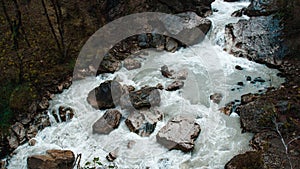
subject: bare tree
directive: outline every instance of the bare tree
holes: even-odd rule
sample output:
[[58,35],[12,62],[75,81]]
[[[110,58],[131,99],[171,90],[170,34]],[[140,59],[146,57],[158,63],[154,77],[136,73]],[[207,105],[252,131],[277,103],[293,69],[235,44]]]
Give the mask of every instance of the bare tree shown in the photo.
[[[56,22],[56,28],[55,26],[55,22],[50,19],[49,12],[47,8],[45,0],[42,0],[42,6],[49,26],[52,34],[54,38],[55,42],[60,54],[64,60],[65,57],[66,59],[68,49],[66,46],[65,34],[64,27],[64,23],[62,13],[61,4],[59,0],[50,0],[51,5],[54,11],[55,18]],[[56,30],[58,30],[58,34],[57,35]]]
[[24,58],[25,56],[19,51],[20,49],[19,45],[20,41],[20,40],[24,40],[29,48],[30,46],[30,44],[27,38],[27,36],[25,30],[23,26],[22,20],[22,16],[20,8],[17,0],[12,0],[14,8],[15,15],[14,17],[10,17],[7,11],[7,7],[4,1],[5,0],[0,0],[1,1],[1,5],[6,19],[8,23],[10,30],[11,36],[13,43],[13,48],[15,52],[16,53],[12,54],[16,56],[13,58],[17,59],[17,63],[16,66],[18,69],[18,79],[19,83],[23,83],[24,79]]

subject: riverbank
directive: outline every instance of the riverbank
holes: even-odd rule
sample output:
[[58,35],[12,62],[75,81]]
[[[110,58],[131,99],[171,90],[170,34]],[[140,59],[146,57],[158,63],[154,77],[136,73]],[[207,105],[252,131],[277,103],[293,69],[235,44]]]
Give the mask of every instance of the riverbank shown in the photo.
[[[295,54],[298,52],[292,52],[291,56],[287,56],[283,59],[272,59],[272,56],[268,56],[266,60],[257,59],[253,59],[252,54],[244,57],[263,63],[267,63],[277,68],[282,71],[281,75],[286,77],[287,81],[277,90],[271,89],[266,93],[253,98],[249,101],[243,102],[239,109],[239,113],[241,117],[241,123],[245,132],[251,132],[256,134],[251,142],[251,145],[255,151],[254,154],[259,157],[249,163],[245,164],[246,159],[253,158],[253,153],[248,153],[236,157],[231,162],[227,164],[228,169],[232,166],[253,166],[277,168],[284,167],[290,168],[291,164],[295,169],[298,165],[299,141],[299,115],[298,110],[300,109],[299,102],[299,57]],[[13,148],[16,148],[20,144],[24,143],[35,135],[27,135],[34,133],[50,124],[47,119],[47,114],[45,111],[47,108],[47,100],[51,99],[52,95],[61,92],[64,88],[68,88],[71,81],[70,76],[72,69],[68,71],[59,68],[49,72],[53,72],[54,76],[45,76],[45,81],[41,83],[47,87],[38,87],[47,93],[44,99],[39,100],[35,105],[29,106],[34,110],[29,113],[16,118],[19,123],[15,122],[9,135],[10,141]],[[1,149],[2,157],[9,154],[13,149],[2,147]],[[124,8],[124,4],[117,4],[109,4],[112,11],[120,7]],[[298,34],[289,34],[286,39],[295,39]],[[117,18],[125,13],[109,16],[111,20]],[[8,139],[0,145],[6,146],[9,145]],[[299,49],[294,42],[292,49]],[[142,6],[136,10],[143,10]],[[289,33],[292,30],[284,30]],[[20,131],[21,135],[15,135]],[[290,28],[297,30],[291,25]],[[35,127],[30,127],[32,123]],[[204,12],[198,14],[204,15]],[[31,118],[28,121],[27,117]],[[292,40],[289,41],[290,45]],[[40,116],[42,118],[36,118]]]

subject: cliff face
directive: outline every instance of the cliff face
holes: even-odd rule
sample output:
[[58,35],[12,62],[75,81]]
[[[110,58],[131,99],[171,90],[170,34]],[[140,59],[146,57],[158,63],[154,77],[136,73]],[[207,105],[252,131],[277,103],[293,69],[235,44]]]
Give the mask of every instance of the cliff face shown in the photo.
[[[289,1],[279,0],[272,0],[264,2],[257,0],[252,0],[249,7],[240,11],[251,17],[249,21],[241,21],[238,23],[227,26],[228,33],[228,37],[234,37],[236,45],[239,40],[239,37],[245,35],[249,30],[242,30],[237,34],[238,30],[244,27],[257,25],[259,29],[264,28],[265,33],[254,32],[251,36],[244,36],[253,40],[249,43],[256,41],[257,48],[253,45],[245,45],[242,43],[236,46],[232,46],[231,52],[238,51],[242,53],[242,57],[252,56],[254,60],[270,64],[276,64],[279,69],[286,78],[286,82],[278,89],[271,89],[266,93],[256,98],[252,95],[246,96],[242,96],[242,99],[248,98],[249,101],[241,104],[238,108],[240,114],[241,124],[244,131],[254,133],[254,138],[250,141],[250,145],[255,151],[242,154],[236,156],[226,164],[225,169],[244,168],[300,168],[299,160],[300,144],[300,116],[299,112],[300,106],[300,89],[299,85],[300,79],[299,67],[300,63],[299,55],[300,45],[300,20],[299,16],[300,6],[300,0],[293,0]],[[275,53],[267,53],[276,48],[277,52],[283,50],[282,57],[278,57]],[[279,23],[275,28],[263,22],[275,22]],[[273,43],[269,43],[275,35],[278,39]],[[256,51],[252,54],[247,51]],[[259,20],[261,20],[260,24],[257,24]],[[273,47],[278,44],[278,48]],[[261,55],[256,55],[260,52]],[[261,25],[265,27],[259,27]]]
[[247,15],[251,18],[248,20],[242,20],[237,23],[229,24],[226,27],[226,44],[225,49],[236,56],[243,57],[259,62],[275,65],[281,65],[283,60],[287,55],[294,54],[299,50],[300,20],[297,16],[299,12],[300,6],[300,0],[285,1],[281,0],[272,0],[264,2],[259,0],[252,0],[250,5],[248,7],[234,13],[237,16],[243,14]]

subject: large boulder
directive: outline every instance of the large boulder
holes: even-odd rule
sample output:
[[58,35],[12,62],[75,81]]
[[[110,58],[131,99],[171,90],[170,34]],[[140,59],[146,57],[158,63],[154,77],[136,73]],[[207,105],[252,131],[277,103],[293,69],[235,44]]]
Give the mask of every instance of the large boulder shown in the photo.
[[128,117],[125,122],[130,131],[135,133],[143,137],[148,136],[155,130],[156,124],[158,121],[162,120],[163,115],[162,114],[162,113],[154,109],[142,109],[144,110],[140,110],[132,111]]
[[244,57],[257,62],[262,63],[267,63],[271,65],[277,65],[281,64],[281,60],[285,53],[285,48],[281,39],[282,34],[279,32],[282,28],[278,19],[272,15],[268,16],[252,17],[248,20],[241,20],[236,23],[232,23],[225,26],[225,50],[230,53],[236,56],[240,57]]
[[[198,43],[202,41],[203,40],[205,35],[207,34],[211,27],[212,23],[209,19],[203,18],[197,15],[196,13],[192,12],[183,12],[185,13],[180,13],[173,16],[167,17],[164,21],[163,19],[163,23],[168,31],[169,32],[174,35],[176,35],[176,38],[180,37],[181,38],[185,40],[188,44],[185,45],[193,45]],[[170,24],[169,22],[172,22],[176,24],[174,25]]]
[[120,83],[116,81],[109,80],[102,83],[97,87],[91,91],[89,93],[87,99],[88,103],[94,107],[94,108],[102,110],[106,109],[113,108],[118,104],[122,93],[122,87]]
[[160,103],[161,102],[160,93],[156,87],[145,87],[137,91],[130,92],[129,95],[132,106],[136,109],[147,108],[158,106]]
[[93,133],[102,134],[108,134],[119,126],[122,115],[118,110],[111,110],[113,109],[106,111],[104,115],[94,123],[92,127],[93,129]]
[[243,154],[240,154],[231,159],[225,166],[225,169],[238,169],[247,168],[250,166],[255,169],[260,169],[264,168],[262,157],[262,156],[260,152],[253,151],[251,152],[247,152]]
[[27,159],[27,165],[28,169],[73,169],[73,164],[75,160],[75,156],[73,152],[69,150],[47,150],[46,155],[37,155],[29,156]]
[[176,149],[184,151],[182,152],[187,152],[192,151],[194,147],[194,143],[198,136],[199,136],[201,129],[199,124],[197,124],[193,118],[180,115],[173,118],[160,130],[156,136],[157,140],[157,142],[161,144],[167,148],[171,150],[172,149]]

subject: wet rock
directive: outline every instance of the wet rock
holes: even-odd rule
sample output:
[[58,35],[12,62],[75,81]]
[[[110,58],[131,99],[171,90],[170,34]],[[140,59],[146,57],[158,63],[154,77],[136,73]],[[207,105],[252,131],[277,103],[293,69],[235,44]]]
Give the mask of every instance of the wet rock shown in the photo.
[[129,94],[130,100],[134,108],[139,109],[144,108],[148,108],[152,107],[157,106],[159,105],[161,101],[160,94],[157,88],[153,87],[145,87],[137,91],[130,92]]
[[7,136],[8,143],[10,148],[15,149],[19,146],[19,140],[15,133],[11,131],[9,135],[10,136]]
[[93,133],[100,134],[108,134],[119,126],[122,115],[118,110],[107,110],[104,115],[98,120],[94,123],[92,127],[93,129]]
[[139,35],[138,36],[138,45],[143,48],[145,48],[149,47],[150,37],[147,36],[147,34],[141,34]]
[[232,113],[235,106],[235,103],[233,102],[229,102],[231,103],[227,103],[225,106],[225,107],[220,108],[219,110],[226,115],[230,115]]
[[246,79],[246,81],[251,81],[253,79],[249,76],[247,76]]
[[110,54],[106,54],[108,55],[105,55],[98,68],[96,75],[98,75],[104,73],[113,73],[121,68],[121,62],[115,58]]
[[260,169],[264,168],[263,161],[261,153],[256,151],[251,151],[253,152],[247,152],[243,154],[240,154],[231,159],[225,166],[225,169],[238,169],[247,168],[250,166],[252,167],[250,168],[255,168]]
[[71,169],[73,168],[73,164],[75,160],[75,157],[73,152],[69,150],[47,150],[46,155],[37,155],[29,156],[27,159],[27,165],[28,169],[46,169],[44,168],[51,169]]
[[175,71],[170,70],[172,71],[169,71],[168,67],[165,65],[161,67],[161,72],[163,76],[167,78],[171,78],[173,76],[174,72]]
[[21,123],[17,122],[16,122],[11,128],[14,133],[15,133],[18,138],[18,139],[21,144],[24,140],[25,138],[26,140],[25,136],[25,133],[26,131],[24,127]]
[[256,98],[257,100],[258,94],[247,93],[249,94],[242,95],[241,98],[241,104],[243,105],[251,102],[255,100]]
[[45,111],[35,116],[34,117],[34,121],[33,123],[38,130],[41,130],[51,125],[49,117],[47,111]]
[[151,46],[159,50],[163,50],[164,48],[166,39],[165,36],[157,34],[152,34],[152,41],[150,43]]
[[245,8],[243,8],[241,9],[236,11],[231,14],[232,17],[242,17],[242,14],[243,16],[245,12]]
[[238,82],[237,85],[242,86],[244,86],[244,83],[242,82]]
[[173,82],[169,85],[167,86],[166,90],[169,91],[175,91],[180,89],[183,88],[184,84],[184,82],[182,81],[175,81]]
[[131,85],[126,86],[128,85],[123,85],[122,88],[123,91],[122,94],[127,94],[135,90],[135,87]]
[[140,61],[129,58],[128,58],[124,60],[124,66],[127,70],[131,70],[140,68],[142,65]]
[[30,146],[34,146],[35,145],[37,141],[34,139],[30,139],[28,142],[29,147]]
[[178,46],[178,43],[172,38],[168,37],[167,36],[166,41],[165,49],[170,52],[175,52],[177,50]]
[[159,82],[156,86],[157,89],[162,90],[164,89],[163,85],[160,83]]
[[243,131],[252,132],[258,132],[263,129],[266,128],[274,127],[274,123],[273,123],[271,118],[269,117],[272,117],[272,111],[268,112],[266,111],[267,107],[266,108],[258,109],[256,107],[256,101],[258,100],[256,100],[254,101],[242,106],[240,109],[240,117],[241,125],[243,129]]
[[[204,39],[205,35],[210,29],[212,24],[210,20],[205,18],[199,17],[196,13],[192,12],[183,12],[185,13],[180,13],[173,16],[171,15],[163,20],[163,22],[168,32],[174,35],[175,35],[184,41],[185,45],[193,45],[199,43]],[[172,22],[173,26],[170,26],[170,22]]]
[[34,125],[30,125],[28,129],[26,134],[26,138],[29,140],[34,137],[35,137],[38,131],[38,128]]
[[253,81],[255,82],[259,82],[262,83],[267,82],[265,80],[260,77],[256,77],[256,79],[255,77]]
[[129,93],[125,93],[127,94],[123,94],[120,99],[120,106],[123,111],[123,109],[127,109],[129,110],[134,109],[134,108],[130,99],[130,97]]
[[186,80],[186,79],[188,75],[188,71],[186,69],[182,69],[184,70],[181,70],[177,72],[173,75],[175,78],[175,79],[182,80]]
[[271,65],[279,65],[284,54],[286,49],[283,44],[279,31],[281,30],[280,21],[272,16],[264,16],[260,17],[253,17],[248,20],[241,20],[236,23],[226,25],[225,30],[225,50],[230,53],[238,57],[243,57],[261,63],[267,63]]
[[200,133],[201,129],[200,130],[200,125],[198,124],[190,117],[182,116],[180,115],[173,118],[160,130],[156,136],[157,140],[157,142],[161,144],[167,148],[171,150],[172,149],[176,149],[181,150],[184,152],[188,152],[193,150],[194,146],[194,141],[196,140]]
[[74,115],[74,111],[71,107],[67,107],[61,106],[58,108],[58,113],[57,115],[56,111],[53,111],[52,113],[56,121],[56,122],[60,123],[58,122],[65,122],[72,119]]
[[130,131],[135,133],[143,137],[149,136],[155,129],[156,125],[157,122],[161,120],[162,120],[162,113],[157,110],[151,109],[143,109],[145,110],[135,111],[131,112],[125,122]]
[[113,162],[117,157],[117,153],[118,149],[115,150],[109,153],[106,157],[106,158],[109,162]]
[[210,95],[210,101],[211,99],[214,103],[219,104],[223,98],[223,95],[220,93],[216,93],[212,95]]
[[122,92],[122,87],[120,83],[118,82],[109,80],[102,83],[101,83],[99,87],[97,87],[91,91],[89,93],[87,99],[88,103],[93,107],[101,110],[105,109],[114,108],[119,102]]
[[135,91],[135,87],[131,85],[129,85],[128,88],[128,92],[130,92]]
[[44,110],[48,109],[50,105],[48,99],[45,97],[44,96],[38,105],[38,109],[40,110]]
[[277,0],[271,0],[267,3],[259,0],[252,0],[250,4],[245,10],[245,14],[251,17],[263,16],[267,16],[275,13],[278,12],[278,11],[283,4]]
[[236,64],[235,69],[239,70],[243,70],[243,68],[241,66],[237,65]]

